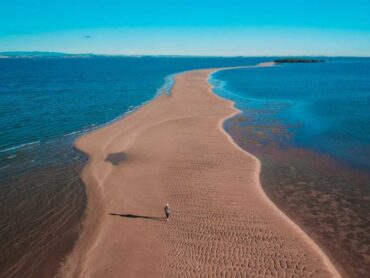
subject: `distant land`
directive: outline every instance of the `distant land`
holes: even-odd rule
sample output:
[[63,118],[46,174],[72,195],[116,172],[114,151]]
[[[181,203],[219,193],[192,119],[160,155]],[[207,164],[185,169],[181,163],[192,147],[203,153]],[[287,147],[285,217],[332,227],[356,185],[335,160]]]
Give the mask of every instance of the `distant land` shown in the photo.
[[[52,52],[32,51],[6,51],[4,52],[0,52],[0,58],[79,58],[102,57],[175,57],[179,58],[198,57],[203,58],[208,56],[188,55],[154,55],[156,54],[150,55],[149,54],[143,55],[136,55],[114,54],[104,54],[82,53],[73,54],[75,53]],[[210,57],[224,57],[222,56],[209,56]],[[244,57],[242,56],[234,56],[237,57]]]
[[276,63],[324,63],[325,61],[326,60],[314,59],[310,59],[292,58],[287,58],[283,59],[278,59],[273,61]]
[[53,58],[57,58],[72,57],[70,58],[77,57],[88,57],[97,56],[93,54],[71,54],[59,52],[51,52],[31,51],[7,51],[5,52],[0,52],[0,57],[3,58]]
[[69,53],[49,51],[0,51],[0,58],[79,58],[102,57],[173,57],[182,58],[195,57],[203,58],[208,57],[231,58],[256,57],[269,57],[274,60],[275,63],[313,63],[326,62],[319,58],[323,58],[325,57],[317,56],[308,56],[305,58],[288,58],[280,56],[223,56],[210,56],[188,55],[154,55],[156,54],[148,55],[150,54],[142,55],[136,55],[114,54],[105,54],[83,53]]
[[73,58],[104,57],[173,57],[180,58],[197,57],[202,58],[206,57],[235,58],[242,58],[248,56],[212,56],[190,55],[170,55],[160,54],[162,55],[150,54],[141,55],[137,54],[136,55],[124,54],[104,54],[82,53],[69,53],[59,52],[45,51],[47,52],[39,51],[0,51],[0,58]]
[[[207,56],[187,55],[154,55],[156,54],[150,55],[136,55],[114,54],[104,54],[82,53],[73,53],[53,52],[31,51],[6,51],[4,52],[0,52],[0,58],[79,58],[102,57],[175,57],[179,58],[198,57],[203,58]],[[210,57],[224,57],[222,56],[209,56]],[[242,56],[234,56],[237,57],[244,57]]]

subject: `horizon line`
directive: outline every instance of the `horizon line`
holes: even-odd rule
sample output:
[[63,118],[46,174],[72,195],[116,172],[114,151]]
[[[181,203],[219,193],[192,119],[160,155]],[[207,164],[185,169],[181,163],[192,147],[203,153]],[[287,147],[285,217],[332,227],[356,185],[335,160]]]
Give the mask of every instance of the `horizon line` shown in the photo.
[[[29,50],[10,50],[6,51],[0,51],[0,55],[8,56],[6,54],[10,56],[23,56],[35,54],[50,54],[71,56],[76,55],[76,56],[81,55],[99,56],[122,57],[211,57],[217,57],[231,58],[240,57],[250,58],[255,57],[314,57],[342,58],[370,58],[370,56],[358,55],[335,55],[313,54],[293,54],[285,55],[281,54],[271,55],[225,55],[208,55],[186,54],[118,54],[120,53],[112,54],[104,53],[74,52],[76,53],[70,52],[49,51]],[[19,55],[15,54],[19,51]],[[44,55],[40,55],[41,58]]]

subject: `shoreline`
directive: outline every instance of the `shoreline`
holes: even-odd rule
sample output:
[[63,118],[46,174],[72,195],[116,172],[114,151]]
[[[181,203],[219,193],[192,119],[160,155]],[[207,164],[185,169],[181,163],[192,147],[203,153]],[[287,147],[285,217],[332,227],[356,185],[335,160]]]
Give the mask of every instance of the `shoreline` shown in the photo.
[[[236,196],[225,196],[232,199],[230,201],[239,213],[233,217],[246,221],[257,230],[248,231],[244,236],[250,239],[254,237],[262,239],[266,236],[278,244],[279,248],[274,245],[262,250],[274,257],[267,258],[262,255],[258,258],[260,262],[259,271],[272,274],[273,270],[264,260],[274,260],[276,253],[280,254],[285,262],[285,267],[281,267],[280,271],[297,271],[288,267],[293,263],[295,267],[305,262],[300,270],[303,275],[317,271],[323,276],[340,277],[339,273],[329,259],[323,252],[303,230],[278,209],[276,205],[269,199],[261,186],[259,178],[261,165],[257,158],[240,148],[223,128],[223,122],[239,113],[232,101],[223,99],[212,92],[213,87],[208,81],[211,74],[217,71],[238,68],[239,67],[189,71],[176,76],[172,90],[176,94],[169,96],[159,96],[147,105],[141,107],[123,119],[81,137],[76,141],[75,146],[89,156],[89,160],[82,173],[82,177],[86,187],[88,202],[83,230],[76,245],[59,272],[60,276],[72,277],[90,275],[96,275],[105,268],[115,270],[114,274],[119,275],[120,271],[127,271],[132,274],[175,274],[181,268],[177,265],[170,269],[164,265],[161,258],[169,256],[173,251],[169,243],[163,242],[162,234],[167,232],[163,224],[156,224],[152,226],[147,222],[137,220],[129,222],[119,219],[129,231],[123,232],[133,237],[133,241],[122,239],[122,235],[115,232],[121,223],[106,214],[115,207],[121,207],[121,202],[134,203],[126,207],[130,209],[144,210],[151,206],[157,208],[157,201],[163,201],[172,198],[161,196],[168,194],[165,189],[172,183],[166,184],[164,188],[157,188],[152,192],[153,188],[146,186],[150,179],[145,179],[141,189],[123,188],[117,185],[112,189],[106,187],[112,183],[121,182],[123,171],[128,176],[133,175],[131,182],[141,177],[135,161],[154,167],[150,178],[156,177],[162,171],[168,171],[168,160],[160,162],[167,168],[159,168],[151,163],[151,156],[146,157],[147,153],[158,155],[157,159],[161,159],[167,155],[176,162],[179,158],[175,150],[180,146],[178,140],[182,144],[186,144],[183,138],[170,138],[167,133],[172,129],[184,133],[184,125],[186,131],[183,135],[195,140],[191,135],[186,135],[193,130],[188,120],[203,123],[207,126],[211,123],[216,123],[217,134],[212,126],[208,127],[215,138],[210,138],[213,149],[221,151],[223,146],[236,155],[240,161],[248,166],[248,175],[237,177],[245,181],[235,181],[236,189],[242,195],[256,192],[258,201],[250,200],[254,205],[246,205]],[[124,263],[118,266],[116,261],[110,262],[111,268],[106,264],[96,263],[109,249],[109,243],[106,239],[109,233],[119,238],[115,245],[124,243],[133,247],[140,247],[140,255],[136,252],[132,258],[132,250],[116,250],[116,255],[128,263],[125,268]],[[224,208],[216,204],[215,211],[221,210],[220,215],[225,222],[220,233],[224,232],[233,234],[233,230],[229,230],[231,226],[240,233],[249,226],[237,224],[226,218]],[[130,149],[136,150],[133,154],[127,153],[127,160],[119,162],[117,167],[107,162],[107,154]],[[142,133],[170,141],[159,154],[147,146],[154,147],[144,138]],[[201,148],[192,152],[187,163],[194,163],[192,156],[205,156],[201,158],[209,161],[215,153],[201,153]],[[185,168],[178,164],[179,168],[164,175],[162,182],[169,178],[174,183],[174,176],[181,174],[180,170]],[[194,224],[200,224],[199,228],[195,225],[194,229],[200,228],[203,233],[207,234],[209,228],[217,223],[207,222],[208,227],[203,227],[204,223],[199,223],[192,219],[188,220]],[[214,171],[213,167],[200,165],[201,171],[197,169],[190,169],[193,174],[201,175],[203,171]],[[213,104],[209,105],[210,112],[204,111],[205,107],[195,107],[194,101],[203,101],[204,106],[212,100]],[[293,238],[286,237],[289,241],[289,247],[285,251],[283,237],[285,233],[291,234]],[[210,95],[198,94],[190,85],[200,85],[199,91],[206,90]],[[143,256],[151,261],[147,266],[140,265],[139,260]],[[254,267],[247,265],[239,269],[239,273],[246,271],[254,271]],[[145,256],[145,251],[153,251],[154,246],[159,248],[154,250],[158,256]],[[181,205],[181,201],[172,196],[173,202],[179,204],[179,210],[188,208]],[[177,260],[184,260],[185,251],[180,248]],[[130,190],[132,195],[143,199],[138,203],[134,200],[129,200]],[[263,248],[266,241],[254,242],[256,248]],[[185,239],[181,234],[176,234],[176,239],[179,244]],[[233,254],[241,246],[232,246],[229,251]],[[233,171],[225,164],[219,171]],[[125,199],[113,200],[108,197],[115,197],[121,194]],[[174,219],[168,226],[182,225]],[[216,203],[225,201],[223,197],[213,196],[217,199]],[[304,249],[304,258],[296,259],[291,253],[299,257]],[[171,115],[159,111],[159,108],[166,108]],[[253,184],[253,188],[244,188],[248,181]],[[229,188],[220,188],[221,192],[230,193]],[[145,242],[140,244],[136,241],[138,236]],[[191,191],[199,188],[192,188],[187,194],[194,198]],[[127,172],[126,167],[133,170],[133,174]],[[137,143],[145,148],[135,148]],[[189,269],[195,268],[187,261]],[[195,203],[200,206],[199,200],[193,199]],[[208,207],[203,209],[212,215]],[[266,214],[263,210],[267,208],[271,210]],[[204,189],[213,188],[213,183]],[[271,64],[263,64],[257,66],[271,66]],[[176,191],[187,190],[180,187]],[[257,218],[257,223],[249,221]],[[234,164],[234,161],[221,162]],[[141,231],[143,227],[147,228],[146,232]],[[244,173],[236,170],[234,174]],[[235,263],[242,258],[236,257]],[[238,255],[244,258],[244,252]],[[203,129],[194,127],[195,131]],[[230,242],[226,240],[224,244],[228,245]],[[187,94],[190,90],[194,95]],[[225,145],[225,135],[228,143]],[[108,224],[108,229],[102,224]],[[145,168],[150,172],[152,168]],[[259,222],[265,223],[262,227]],[[205,198],[210,197],[206,193]],[[202,182],[205,177],[201,176]],[[207,193],[212,195],[213,191]],[[214,246],[210,244],[207,248]],[[131,270],[126,267],[130,265]],[[182,83],[183,87],[177,84]],[[205,244],[204,240],[200,243]],[[207,145],[202,147],[211,147]]]
[[[213,94],[223,100],[232,102],[232,107],[238,111],[220,120],[219,124],[219,128],[225,135],[228,139],[234,146],[238,150],[253,158],[256,162],[258,166],[258,172],[256,172],[256,182],[258,185],[262,194],[264,195],[266,200],[275,210],[279,211],[280,215],[302,235],[314,248],[320,255],[331,270],[335,274],[334,276],[340,277],[342,276],[339,270],[342,266],[338,266],[334,263],[332,261],[329,255],[327,255],[323,248],[316,243],[305,231],[300,225],[295,222],[284,213],[268,196],[262,185],[260,178],[262,165],[261,161],[254,155],[241,147],[241,146],[237,144],[233,137],[224,129],[224,123],[228,120],[243,112],[235,107],[235,102],[222,97],[213,92],[214,86],[208,81],[210,85],[209,93]],[[213,72],[209,74],[208,79],[212,76],[211,75],[219,71],[228,70],[230,69],[221,69]],[[275,62],[272,62],[272,65],[268,65],[268,63],[264,63],[267,67],[274,66]],[[231,70],[235,68],[231,68]]]

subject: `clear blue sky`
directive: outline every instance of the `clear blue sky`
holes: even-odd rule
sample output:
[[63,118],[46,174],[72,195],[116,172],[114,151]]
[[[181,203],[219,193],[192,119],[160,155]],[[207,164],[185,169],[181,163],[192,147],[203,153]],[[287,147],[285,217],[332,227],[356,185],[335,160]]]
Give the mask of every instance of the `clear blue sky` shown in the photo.
[[370,56],[370,0],[284,0],[160,0],[1,0],[0,11],[0,51],[21,50],[57,51],[77,53],[134,54],[179,54],[202,55],[343,55]]

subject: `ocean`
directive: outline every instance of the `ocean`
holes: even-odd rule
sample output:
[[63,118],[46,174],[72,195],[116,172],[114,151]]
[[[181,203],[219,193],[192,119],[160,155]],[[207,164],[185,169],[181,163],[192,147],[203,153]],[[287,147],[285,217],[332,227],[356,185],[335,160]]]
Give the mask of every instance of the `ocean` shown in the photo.
[[78,236],[86,205],[86,197],[84,187],[79,177],[81,170],[87,159],[83,154],[75,150],[73,146],[75,139],[83,134],[116,120],[151,100],[161,93],[170,89],[172,82],[170,75],[190,69],[230,66],[250,65],[269,60],[268,58],[213,58],[191,57],[91,57],[87,58],[32,58],[0,59],[0,217],[0,277],[50,277],[54,275],[60,264],[72,247]]
[[284,64],[268,68],[240,69],[216,72],[210,79],[216,93],[225,98],[233,100],[241,113],[225,123],[224,127],[239,145],[259,158],[262,163],[261,177],[262,185],[267,194],[278,206],[315,239],[349,277],[364,277],[370,275],[370,265],[368,260],[370,255],[370,74],[370,58],[326,58],[327,63],[301,64]]

